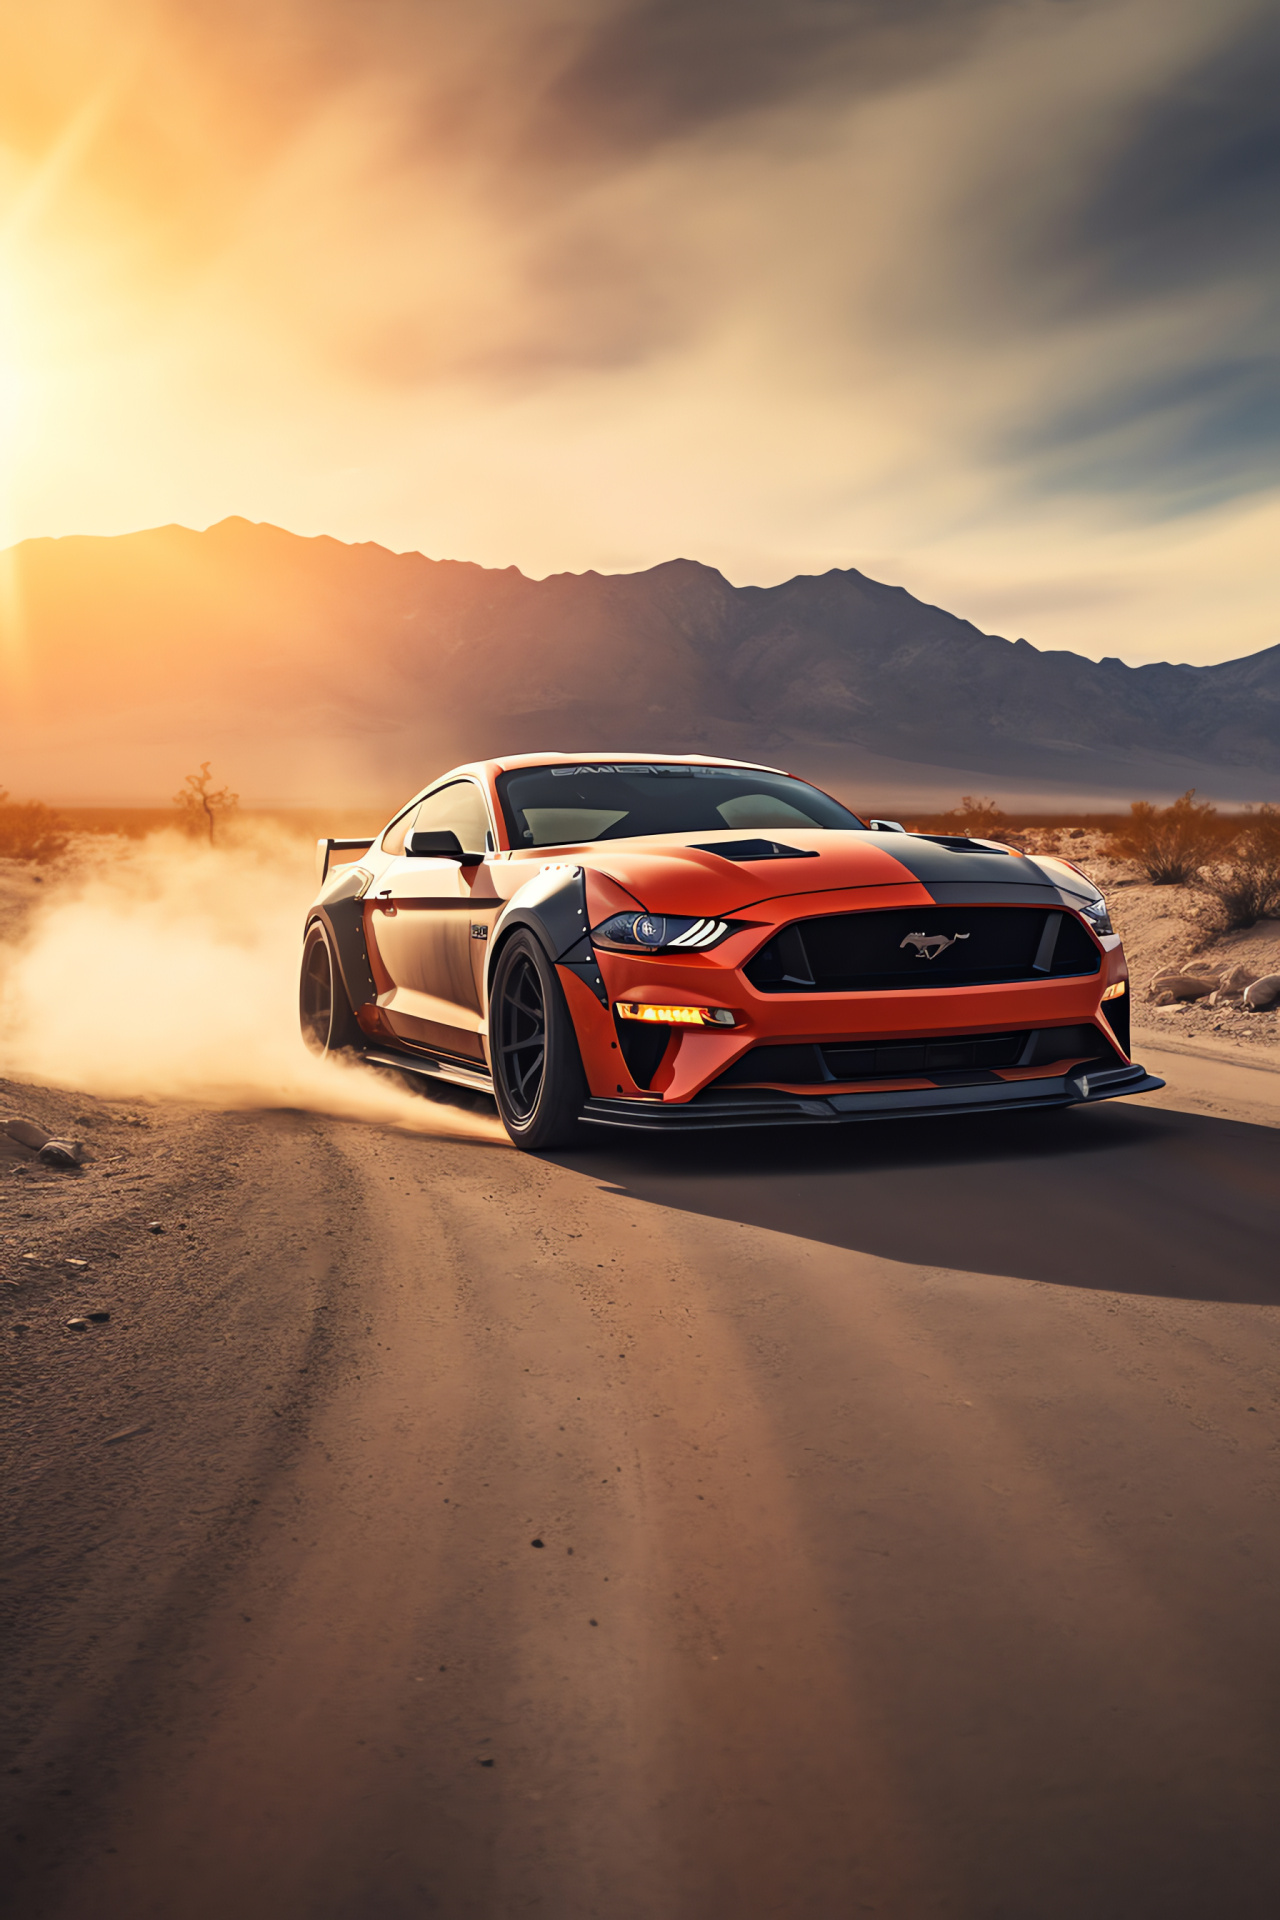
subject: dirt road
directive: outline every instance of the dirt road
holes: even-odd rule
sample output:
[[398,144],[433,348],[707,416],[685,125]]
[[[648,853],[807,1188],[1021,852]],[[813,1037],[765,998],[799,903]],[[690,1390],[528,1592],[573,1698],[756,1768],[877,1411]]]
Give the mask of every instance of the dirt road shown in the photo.
[[[130,1135],[121,1110],[87,1112],[115,1144],[76,1186],[28,1185],[7,1223],[10,1265],[30,1238],[44,1266],[9,1313],[18,1443],[6,1483],[10,1602],[2,1688],[15,1738],[6,1781],[6,1912],[28,1920],[385,1920],[540,1913],[558,1920],[756,1920],[760,1916],[1081,1920],[1272,1915],[1280,1909],[1280,1258],[1280,1075],[1229,1068],[1198,1092],[1192,1062],[1181,1093],[1047,1117],[679,1143],[614,1139],[550,1160],[316,1118],[153,1110]],[[62,1318],[95,1301],[112,1319],[76,1336]]]

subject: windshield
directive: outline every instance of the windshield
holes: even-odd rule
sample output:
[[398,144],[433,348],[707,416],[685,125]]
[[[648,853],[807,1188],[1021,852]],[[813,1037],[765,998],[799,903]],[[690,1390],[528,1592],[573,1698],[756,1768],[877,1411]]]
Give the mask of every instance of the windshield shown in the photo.
[[784,775],[731,767],[650,764],[570,764],[512,771],[500,776],[497,785],[512,847],[550,846],[678,832],[811,828],[856,829],[864,825],[854,814],[806,783]]

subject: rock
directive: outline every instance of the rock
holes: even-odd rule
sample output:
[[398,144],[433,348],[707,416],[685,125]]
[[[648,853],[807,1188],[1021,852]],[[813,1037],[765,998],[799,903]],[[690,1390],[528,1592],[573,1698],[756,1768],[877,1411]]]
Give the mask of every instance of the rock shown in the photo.
[[87,1269],[90,1263],[84,1259],[69,1257],[64,1259],[63,1265],[74,1270],[80,1270]]
[[544,1548],[544,1541],[540,1538],[536,1538],[531,1541],[531,1546],[536,1549],[540,1549]]
[[1221,983],[1222,989],[1238,993],[1242,992],[1250,985],[1256,982],[1258,976],[1241,962],[1230,969],[1223,978]]
[[81,1317],[74,1317],[67,1320],[65,1324],[68,1329],[77,1332],[89,1330],[89,1322],[87,1318]]
[[1173,994],[1169,992],[1162,992],[1155,1001],[1156,1008],[1166,1008],[1176,1004]]
[[39,1149],[53,1137],[48,1130],[31,1121],[19,1117],[7,1119],[0,1124],[0,1128],[7,1137],[34,1151]]
[[1280,1001],[1280,974],[1270,974],[1256,980],[1246,988],[1243,997],[1243,1005],[1251,1011],[1266,1010],[1276,1006]]
[[1164,989],[1172,982],[1184,978],[1184,971],[1179,967],[1168,967],[1160,970],[1151,980],[1149,990],[1155,992]]
[[1159,985],[1163,992],[1168,992],[1176,1001],[1194,1001],[1206,997],[1217,989],[1217,979],[1178,974],[1159,978]]
[[147,1223],[147,1230],[154,1234],[161,1234],[166,1230],[160,1221],[152,1221]]
[[33,1157],[33,1150],[17,1140],[11,1138],[6,1134],[0,1131],[0,1161],[10,1162],[29,1163]]
[[85,1156],[81,1143],[50,1138],[39,1148],[36,1158],[45,1165],[62,1168],[78,1167],[82,1164]]

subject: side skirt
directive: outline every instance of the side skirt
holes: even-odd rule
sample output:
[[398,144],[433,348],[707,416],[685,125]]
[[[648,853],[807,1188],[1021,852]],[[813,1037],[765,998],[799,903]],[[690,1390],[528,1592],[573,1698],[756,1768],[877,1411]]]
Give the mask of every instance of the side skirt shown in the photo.
[[361,1056],[368,1063],[443,1081],[493,1096],[492,1075],[486,1070],[444,1057],[425,1054],[410,1055],[388,1050],[370,1050]]

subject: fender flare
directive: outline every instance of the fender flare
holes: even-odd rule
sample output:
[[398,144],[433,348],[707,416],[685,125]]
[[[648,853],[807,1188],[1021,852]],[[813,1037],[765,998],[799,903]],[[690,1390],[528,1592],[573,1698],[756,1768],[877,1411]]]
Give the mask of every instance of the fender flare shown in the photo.
[[344,880],[309,910],[303,936],[318,921],[326,927],[335,953],[343,985],[353,1012],[377,1000],[377,987],[370,963],[363,925],[364,892],[372,876],[366,870],[354,869]]
[[552,962],[578,975],[606,1008],[609,1000],[591,945],[583,868],[575,865],[553,863],[543,868],[513,895],[497,918],[489,939],[485,975],[485,1006],[489,1004],[494,969],[500,953],[510,935],[520,926],[530,929]]

